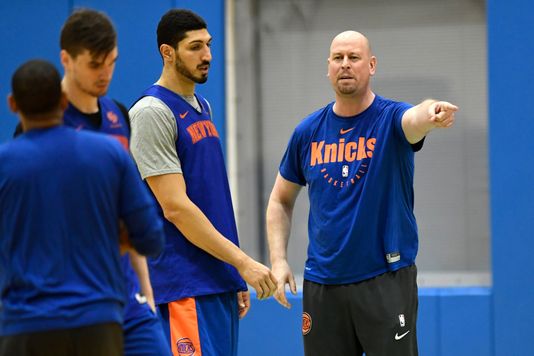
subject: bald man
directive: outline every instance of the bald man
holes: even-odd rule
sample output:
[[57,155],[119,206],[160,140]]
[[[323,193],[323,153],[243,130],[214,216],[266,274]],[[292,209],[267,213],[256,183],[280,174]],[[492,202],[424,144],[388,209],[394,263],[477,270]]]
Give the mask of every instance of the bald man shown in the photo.
[[304,272],[302,329],[306,356],[324,355],[326,347],[329,355],[341,355],[406,356],[417,355],[416,321],[418,303],[415,260],[418,244],[417,226],[413,211],[414,152],[421,149],[426,135],[433,129],[452,127],[457,107],[447,102],[428,99],[415,106],[381,97],[372,91],[370,81],[376,70],[377,59],[372,53],[368,39],[360,33],[346,30],[332,40],[328,62],[328,77],[335,94],[335,101],[306,117],[295,129],[282,159],[267,209],[267,228],[272,270],[279,283],[275,299],[285,307],[290,307],[285,294],[285,285],[289,284],[291,292],[296,293],[295,281],[287,260],[287,247],[294,204],[301,187],[307,185],[310,204],[308,231],[309,239],[308,256]]

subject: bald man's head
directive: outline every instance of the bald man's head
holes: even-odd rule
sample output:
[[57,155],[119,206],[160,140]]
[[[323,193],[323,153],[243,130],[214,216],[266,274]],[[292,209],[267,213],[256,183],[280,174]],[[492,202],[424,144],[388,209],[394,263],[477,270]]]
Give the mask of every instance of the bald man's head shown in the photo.
[[355,31],[344,31],[333,38],[330,48],[330,54],[328,60],[328,76],[337,95],[347,97],[354,97],[368,95],[370,92],[370,77],[374,75],[376,66],[376,59],[371,52],[369,41],[363,34]]
[[332,53],[332,49],[336,47],[337,45],[345,43],[354,43],[355,45],[359,45],[363,48],[367,50],[369,55],[373,55],[372,54],[370,43],[368,39],[361,33],[353,30],[349,30],[340,33],[333,38],[330,48],[330,53]]

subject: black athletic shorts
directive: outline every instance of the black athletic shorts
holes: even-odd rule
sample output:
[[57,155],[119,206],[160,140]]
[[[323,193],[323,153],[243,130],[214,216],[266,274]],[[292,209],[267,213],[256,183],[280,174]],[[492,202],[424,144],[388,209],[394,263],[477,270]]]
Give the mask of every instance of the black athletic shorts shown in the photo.
[[306,356],[322,356],[326,355],[345,356],[360,356],[365,352],[366,356],[418,356],[416,328],[418,297],[416,278],[417,274],[416,266],[412,265],[393,272],[388,272],[365,281],[343,285],[324,285],[305,280],[303,290],[303,318],[302,329]]
[[106,323],[71,329],[57,330],[19,334],[0,337],[0,356],[113,356],[123,356],[123,331],[121,325],[114,323]]

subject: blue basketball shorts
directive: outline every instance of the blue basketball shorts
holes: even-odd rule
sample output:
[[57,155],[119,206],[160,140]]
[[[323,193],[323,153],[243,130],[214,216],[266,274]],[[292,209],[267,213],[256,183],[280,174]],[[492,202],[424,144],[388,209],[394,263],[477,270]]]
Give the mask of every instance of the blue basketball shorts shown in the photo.
[[239,326],[237,296],[236,292],[225,293],[187,298],[164,304],[158,305],[158,310],[167,339],[173,356],[237,356],[237,349]]
[[126,317],[123,325],[124,339],[124,356],[169,356],[171,355],[161,322],[157,315],[153,313],[147,305],[143,312],[130,318]]

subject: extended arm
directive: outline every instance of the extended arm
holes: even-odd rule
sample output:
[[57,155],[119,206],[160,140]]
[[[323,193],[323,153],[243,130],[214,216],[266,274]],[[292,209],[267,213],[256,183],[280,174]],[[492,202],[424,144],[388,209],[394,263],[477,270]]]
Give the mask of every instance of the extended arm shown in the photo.
[[186,184],[181,174],[174,173],[148,177],[146,180],[162,208],[165,218],[175,225],[190,242],[217,258],[234,266],[246,282],[252,286],[256,291],[259,299],[267,298],[273,294],[276,289],[276,280],[268,268],[257,262],[247,255],[238,247],[218,232],[201,210],[190,200],[186,193]]
[[296,287],[295,280],[287,260],[287,248],[290,234],[293,209],[301,186],[284,179],[279,173],[271,193],[267,209],[267,214],[266,219],[268,240],[270,252],[270,257],[273,273],[278,281],[277,290],[274,296],[279,303],[287,308],[291,306],[286,297],[285,292],[285,285],[289,284],[291,293],[296,294]]
[[452,126],[455,119],[454,114],[458,109],[458,107],[452,104],[447,102],[428,99],[409,109],[405,112],[402,118],[402,128],[409,143],[414,144],[418,142],[426,136],[429,132],[435,128],[448,128]]

